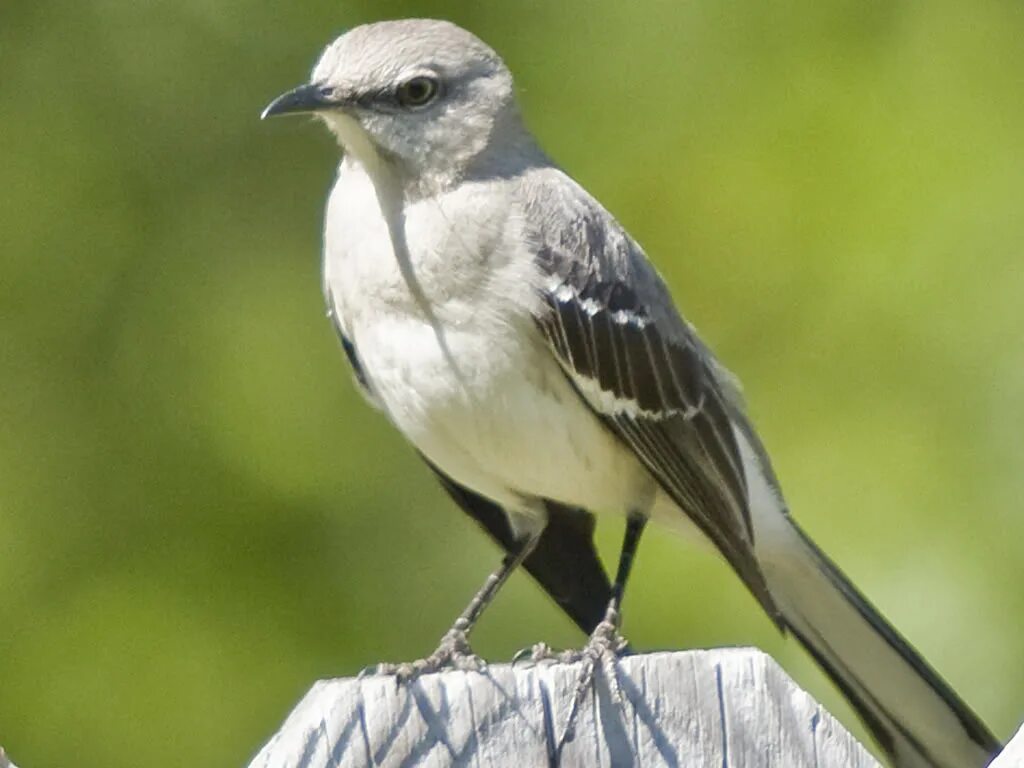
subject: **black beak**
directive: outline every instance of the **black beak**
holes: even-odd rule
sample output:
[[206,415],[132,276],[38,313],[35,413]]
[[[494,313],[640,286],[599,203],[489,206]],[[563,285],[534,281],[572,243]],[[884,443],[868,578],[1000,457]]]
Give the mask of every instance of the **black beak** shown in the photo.
[[329,91],[321,85],[315,84],[306,84],[284,93],[272,101],[261,113],[261,119],[266,119],[273,116],[314,112],[339,105],[333,101],[328,97]]

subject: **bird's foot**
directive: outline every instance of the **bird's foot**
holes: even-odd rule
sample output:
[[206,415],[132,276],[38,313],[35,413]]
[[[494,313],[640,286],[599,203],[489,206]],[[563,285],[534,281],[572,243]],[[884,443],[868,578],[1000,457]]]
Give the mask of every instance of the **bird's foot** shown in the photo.
[[604,619],[596,626],[588,642],[582,649],[561,654],[561,660],[573,662],[582,662],[583,667],[575,698],[580,698],[592,684],[596,671],[600,668],[608,684],[612,700],[616,703],[621,703],[622,695],[617,676],[617,663],[619,658],[628,647],[628,643],[619,631],[620,619],[618,612],[610,607]]
[[615,706],[621,707],[624,700],[617,672],[617,662],[621,655],[628,652],[628,643],[619,632],[620,616],[615,607],[610,605],[604,620],[596,626],[588,642],[581,650],[554,651],[544,643],[539,643],[518,653],[514,661],[528,659],[535,662],[550,661],[572,664],[579,663],[581,668],[577,685],[570,702],[563,741],[567,742],[573,740],[575,733],[575,724],[579,709],[593,685],[596,674],[599,668],[607,682],[610,698]]
[[450,669],[483,673],[486,669],[486,662],[474,653],[468,641],[468,630],[458,622],[442,638],[436,650],[428,656],[411,662],[397,663],[382,663],[364,670],[363,674],[389,675],[394,676],[399,685],[411,682],[423,675]]
[[539,642],[531,646],[519,650],[512,658],[512,665],[524,662],[536,664],[544,662],[561,663],[574,663],[579,660],[582,651],[573,649],[558,651],[552,648],[546,642]]

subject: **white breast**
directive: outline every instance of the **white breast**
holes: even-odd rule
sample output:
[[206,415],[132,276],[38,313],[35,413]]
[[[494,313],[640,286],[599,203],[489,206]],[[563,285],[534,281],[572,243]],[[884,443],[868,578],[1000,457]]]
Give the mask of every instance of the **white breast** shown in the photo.
[[[623,512],[651,482],[637,462],[580,401],[542,339],[532,320],[540,304],[539,277],[532,256],[515,250],[525,247],[516,201],[486,194],[468,184],[443,197],[406,206],[396,245],[395,222],[386,220],[368,177],[344,168],[328,204],[324,276],[345,332],[356,347],[367,378],[390,419],[421,452],[458,481],[507,506],[522,505],[524,496],[546,497],[591,509]],[[399,267],[405,257],[412,271]]]

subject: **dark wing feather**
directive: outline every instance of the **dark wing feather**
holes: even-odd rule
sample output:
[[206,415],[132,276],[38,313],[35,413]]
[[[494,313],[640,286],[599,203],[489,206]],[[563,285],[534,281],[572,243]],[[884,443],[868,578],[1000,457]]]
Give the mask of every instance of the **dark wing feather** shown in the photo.
[[[547,501],[548,522],[535,549],[524,561],[524,567],[584,633],[590,634],[602,619],[611,596],[610,583],[599,559],[593,541],[595,522],[594,517],[585,511]],[[459,484],[427,460],[445,489],[462,509],[480,525],[506,552],[512,548],[514,540],[508,517],[500,506]]]
[[[710,354],[675,311],[665,288],[636,245],[602,209],[568,179],[562,180],[563,196],[532,201],[527,207],[529,221],[537,227],[537,263],[543,273],[543,306],[537,316],[537,323],[571,383],[599,417],[633,450],[664,490],[714,543],[772,617],[779,616],[753,552],[753,529],[750,519],[745,475],[733,428],[734,400]],[[570,183],[577,191],[563,190]]]
[[347,360],[349,363],[360,392],[364,395],[367,401],[376,408],[380,408],[375,395],[360,361],[356,347],[343,328],[331,295],[325,286],[324,294],[327,307],[327,315],[335,331]]

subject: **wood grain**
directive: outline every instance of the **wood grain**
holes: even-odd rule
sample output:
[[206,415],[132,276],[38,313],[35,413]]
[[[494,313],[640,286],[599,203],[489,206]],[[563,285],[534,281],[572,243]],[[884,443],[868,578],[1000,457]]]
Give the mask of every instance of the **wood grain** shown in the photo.
[[579,664],[492,665],[483,673],[452,671],[425,676],[401,688],[391,676],[318,681],[250,764],[250,768],[334,768],[344,766],[473,766],[531,768],[535,766],[711,766],[729,768],[877,768],[878,764],[840,724],[787,676],[769,656],[750,648],[633,655],[620,661],[618,677],[624,700],[616,704],[602,675],[579,707],[570,738],[567,719],[581,671]]

